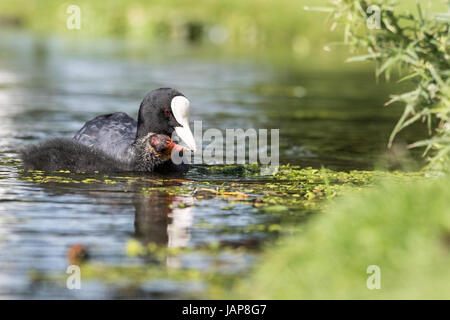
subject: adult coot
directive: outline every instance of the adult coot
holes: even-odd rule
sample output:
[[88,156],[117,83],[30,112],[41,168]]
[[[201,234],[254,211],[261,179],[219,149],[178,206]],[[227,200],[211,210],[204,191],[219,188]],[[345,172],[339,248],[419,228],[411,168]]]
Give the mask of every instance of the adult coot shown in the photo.
[[174,164],[170,158],[171,151],[180,152],[186,149],[172,142],[170,137],[174,131],[185,142],[189,149],[196,151],[195,141],[189,126],[189,100],[180,92],[171,88],[161,88],[149,92],[143,100],[140,106],[137,122],[125,113],[121,112],[99,116],[87,122],[76,134],[72,140],[64,139],[54,139],[40,145],[31,147],[22,152],[22,157],[25,169],[31,169],[48,171],[63,170],[69,170],[78,172],[101,171],[152,171],[168,173],[173,172],[186,172],[189,167],[185,164]]

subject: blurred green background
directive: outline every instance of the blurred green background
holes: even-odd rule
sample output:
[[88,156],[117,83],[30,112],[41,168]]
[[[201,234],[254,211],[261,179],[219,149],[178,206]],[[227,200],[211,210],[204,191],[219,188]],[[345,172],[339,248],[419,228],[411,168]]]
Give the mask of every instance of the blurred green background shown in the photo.
[[[116,36],[134,38],[147,41],[160,40],[169,40],[209,43],[226,47],[276,49],[290,49],[295,55],[304,56],[323,48],[328,42],[341,39],[340,32],[330,32],[326,21],[327,13],[304,9],[309,8],[317,8],[326,6],[327,0],[231,0],[225,1],[203,0],[127,1],[123,0],[97,1],[18,0],[16,1],[1,1],[0,6],[0,24],[30,29],[40,33],[61,33],[72,36]],[[75,32],[66,29],[67,11],[69,5],[78,5],[81,10],[81,29]],[[419,0],[425,10],[446,11],[445,0]],[[415,0],[398,0],[398,10],[415,10]]]
[[[421,151],[409,151],[405,146],[428,133],[420,124],[400,134],[392,151],[385,148],[390,134],[402,110],[401,106],[383,107],[390,94],[404,92],[410,84],[376,81],[372,63],[344,63],[350,52],[341,44],[342,30],[331,32],[327,12],[304,9],[325,6],[326,0],[222,0],[108,1],[4,0],[0,2],[0,200],[0,279],[0,297],[129,298],[193,297],[266,298],[394,298],[449,297],[449,260],[448,179],[429,181],[432,176],[422,174],[415,181],[390,181],[360,193],[368,176],[391,176],[385,172],[375,172],[375,168],[417,171],[423,166]],[[47,177],[22,179],[17,159],[19,147],[54,137],[70,137],[90,118],[107,112],[124,111],[135,117],[141,98],[150,89],[165,86],[177,87],[192,100],[192,119],[203,121],[204,128],[280,128],[280,162],[315,168],[307,169],[285,166],[276,177],[259,181],[243,167],[192,171],[182,181],[148,180],[93,177],[95,184],[73,183],[71,176],[42,183]],[[54,279],[65,273],[67,247],[74,243],[90,245],[93,280],[78,296]],[[225,197],[197,197],[192,190],[212,188],[248,193],[249,203],[236,203]],[[365,285],[368,264],[381,265],[383,291],[369,291]],[[81,8],[81,29],[69,30],[66,25],[70,4]],[[419,0],[426,12],[446,11],[445,0]],[[152,248],[151,253],[129,258],[124,250],[130,243],[137,248]],[[399,0],[398,11],[416,10],[416,0]],[[327,201],[336,195],[333,186],[350,188],[336,203]],[[322,165],[335,171],[318,172]]]

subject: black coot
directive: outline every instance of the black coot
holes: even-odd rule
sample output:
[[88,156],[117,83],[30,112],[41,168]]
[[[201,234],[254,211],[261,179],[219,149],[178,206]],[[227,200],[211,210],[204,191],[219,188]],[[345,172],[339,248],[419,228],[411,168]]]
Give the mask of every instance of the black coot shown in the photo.
[[149,92],[141,103],[137,123],[133,118],[122,112],[99,116],[87,122],[77,133],[72,140],[64,139],[54,139],[40,145],[30,147],[21,153],[25,169],[29,169],[49,171],[66,170],[77,172],[102,171],[153,171],[166,173],[175,172],[186,172],[189,167],[185,164],[175,165],[170,158],[170,153],[173,149],[181,153],[183,148],[173,143],[170,137],[174,130],[190,149],[195,151],[195,142],[189,126],[189,100],[177,90],[169,88],[161,88]]

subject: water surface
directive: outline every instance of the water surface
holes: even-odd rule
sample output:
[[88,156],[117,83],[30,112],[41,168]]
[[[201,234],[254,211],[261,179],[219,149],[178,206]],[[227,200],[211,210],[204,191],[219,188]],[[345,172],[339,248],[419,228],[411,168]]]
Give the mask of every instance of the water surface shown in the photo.
[[[228,210],[229,201],[215,197],[197,196],[197,190],[215,185],[243,182],[241,176],[208,174],[199,166],[183,177],[164,177],[148,175],[117,175],[106,180],[102,175],[81,176],[69,175],[67,179],[38,183],[20,172],[20,164],[16,162],[20,148],[53,137],[72,137],[84,122],[100,114],[123,111],[135,117],[142,97],[151,89],[161,87],[176,87],[188,97],[192,104],[192,120],[203,120],[203,129],[250,128],[280,129],[280,162],[317,167],[323,165],[337,170],[372,169],[385,151],[387,138],[398,113],[381,108],[389,93],[385,85],[375,83],[371,72],[352,69],[326,70],[319,65],[279,65],[253,60],[251,54],[239,56],[222,53],[216,48],[203,48],[175,45],[140,45],[122,40],[79,40],[36,36],[16,33],[0,33],[0,298],[168,298],[203,297],[208,291],[208,282],[197,275],[206,274],[217,275],[226,281],[247,273],[257,260],[261,245],[269,242],[278,234],[259,227],[279,222],[279,217],[261,212],[247,203],[235,205]],[[68,247],[79,243],[89,248],[90,264],[104,268],[105,277],[93,275],[82,281],[82,290],[68,290],[65,286]],[[161,257],[157,255],[134,256],[126,249],[132,239],[145,246],[186,249],[182,253]],[[123,268],[120,274],[106,279],[115,268]],[[181,187],[180,192],[165,192],[164,186],[170,188]],[[257,178],[246,178],[249,185],[261,183]],[[136,271],[150,270],[143,276],[132,275]],[[304,221],[300,213],[296,222]]]

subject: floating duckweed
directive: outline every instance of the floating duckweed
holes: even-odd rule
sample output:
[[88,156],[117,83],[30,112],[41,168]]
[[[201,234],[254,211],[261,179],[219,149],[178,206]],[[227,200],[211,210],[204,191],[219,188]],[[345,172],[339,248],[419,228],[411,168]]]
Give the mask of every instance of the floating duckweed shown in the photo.
[[281,205],[274,205],[272,206],[268,206],[264,208],[263,209],[264,212],[273,212],[275,213],[280,212],[284,212],[289,210],[289,208],[285,206]]
[[200,221],[202,222],[199,222],[194,225],[193,224],[193,228],[202,229],[213,229],[217,227],[205,221]]
[[268,228],[267,228],[269,232],[273,232],[280,231],[282,229],[281,225],[277,224],[271,224],[271,226],[270,224]]
[[[222,210],[231,210],[236,203],[252,206],[264,213],[274,214],[304,211],[314,211],[321,210],[326,203],[322,200],[335,198],[350,186],[356,190],[360,188],[374,185],[379,180],[385,178],[401,181],[412,181],[425,175],[421,173],[387,172],[379,171],[361,171],[339,172],[328,169],[303,168],[299,166],[282,165],[278,171],[271,176],[260,176],[262,166],[254,165],[227,165],[225,166],[202,166],[194,168],[205,176],[209,174],[238,177],[246,177],[238,181],[225,181],[212,178],[211,180],[198,182],[184,179],[159,179],[147,176],[122,176],[109,177],[105,175],[92,177],[77,173],[77,174],[64,170],[55,175],[46,175],[43,171],[33,170],[22,173],[20,178],[25,181],[40,183],[52,183],[115,184],[119,182],[131,185],[137,183],[144,183],[152,185],[138,189],[145,195],[160,192],[173,196],[186,195],[194,196],[197,201],[214,198],[226,201],[230,204],[223,206]],[[177,205],[182,209],[186,206],[183,202]],[[256,184],[254,179],[258,179]]]
[[[331,202],[326,200],[333,199],[350,187],[354,190],[374,185],[377,180],[387,177],[400,181],[413,181],[424,174],[392,173],[377,171],[372,172],[362,171],[338,172],[327,169],[302,168],[297,166],[281,166],[278,172],[270,176],[260,176],[260,166],[214,166],[201,168],[205,174],[202,179],[209,174],[215,174],[207,181],[191,181],[183,179],[158,179],[151,176],[128,177],[72,173],[64,171],[49,175],[41,171],[24,172],[19,175],[22,180],[37,183],[119,184],[140,196],[151,199],[154,193],[171,196],[190,195],[198,202],[208,199],[217,199],[226,204],[220,208],[225,211],[234,209],[236,205],[248,206],[247,211],[253,210],[260,213],[256,218],[264,218],[256,223],[244,226],[232,226],[214,225],[207,221],[199,221],[190,228],[197,229],[208,229],[215,233],[275,233],[293,233],[299,230],[298,224],[289,224],[292,220],[297,222],[312,213],[323,210]],[[135,258],[132,262],[149,259],[158,262],[154,264],[137,265],[105,266],[89,261],[83,265],[83,279],[91,279],[114,283],[138,283],[151,279],[198,280],[210,282],[217,281],[229,285],[238,277],[224,275],[214,270],[201,271],[186,269],[175,265],[165,267],[169,257],[180,257],[194,253],[207,255],[236,254],[237,250],[226,247],[222,242],[207,242],[199,246],[186,248],[182,247],[168,248],[167,244],[146,243],[135,239],[131,239],[126,242],[124,250],[128,257]],[[187,204],[175,202],[174,207],[185,208]],[[128,188],[127,184],[137,184],[136,188]],[[248,253],[251,249],[242,249]],[[239,180],[235,177],[245,177]],[[121,192],[128,192],[122,188]],[[218,179],[217,175],[224,176]],[[223,212],[223,216],[229,213]]]
[[130,239],[126,244],[126,252],[128,256],[133,257],[140,255],[147,253],[146,252],[145,248],[142,246],[140,242],[134,239]]

